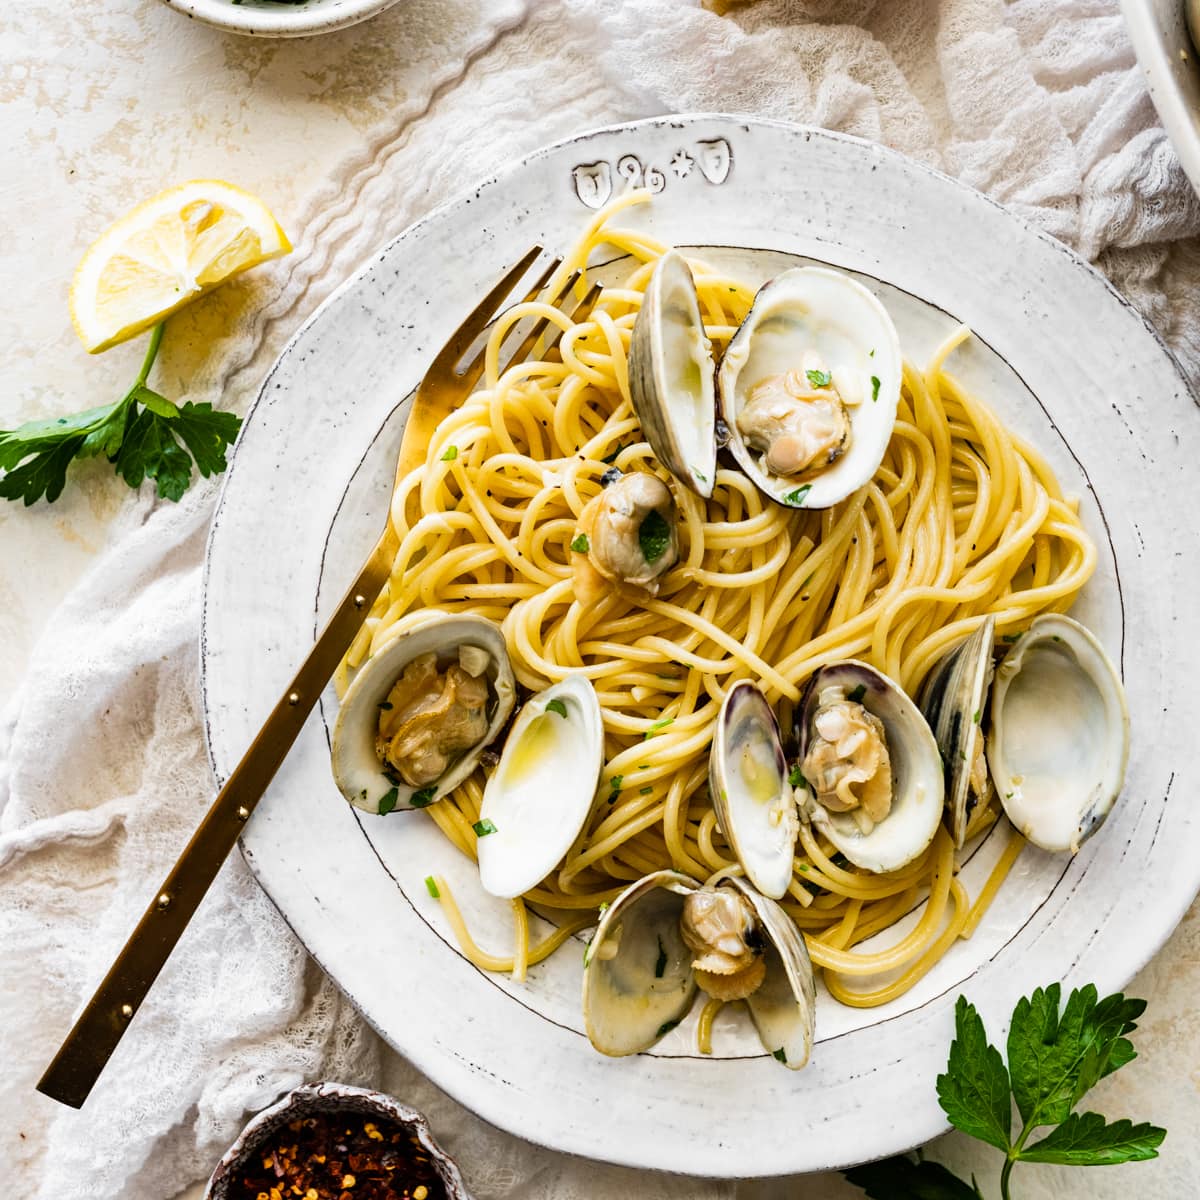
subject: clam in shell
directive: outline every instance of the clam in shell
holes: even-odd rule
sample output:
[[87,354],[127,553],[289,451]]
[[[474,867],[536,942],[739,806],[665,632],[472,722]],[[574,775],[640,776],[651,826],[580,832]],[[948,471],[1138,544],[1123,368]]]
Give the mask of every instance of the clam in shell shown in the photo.
[[931,729],[914,703],[896,683],[866,663],[848,660],[821,668],[808,683],[798,716],[799,767],[804,780],[798,792],[803,812],[852,863],[876,874],[896,870],[917,858],[933,840],[942,814],[945,788],[941,757]]
[[473,771],[485,747],[500,733],[514,706],[515,682],[503,635],[497,625],[479,616],[450,614],[430,609],[416,612],[398,622],[396,635],[361,665],[341,703],[332,736],[331,761],[335,781],[347,801],[371,813],[424,807],[448,793]]

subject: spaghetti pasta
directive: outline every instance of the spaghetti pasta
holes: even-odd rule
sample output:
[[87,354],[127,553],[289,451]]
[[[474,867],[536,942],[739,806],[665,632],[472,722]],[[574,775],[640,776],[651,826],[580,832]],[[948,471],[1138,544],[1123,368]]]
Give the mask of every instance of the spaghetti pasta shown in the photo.
[[[592,680],[602,709],[607,749],[600,798],[583,833],[557,870],[523,898],[562,926],[548,941],[529,947],[524,902],[515,901],[517,952],[491,956],[476,947],[452,898],[439,879],[448,917],[468,957],[485,968],[522,974],[629,884],[649,872],[670,866],[702,880],[738,870],[707,798],[706,763],[714,720],[727,689],[741,678],[755,679],[786,720],[814,670],[850,656],[868,661],[911,693],[943,652],[995,614],[998,635],[1013,635],[1040,612],[1065,610],[1096,567],[1096,550],[1046,462],[946,371],[946,360],[969,332],[955,332],[922,371],[906,363],[897,420],[884,460],[870,482],[830,510],[804,511],[775,505],[738,471],[720,467],[708,502],[677,486],[680,556],[654,597],[637,602],[613,590],[586,608],[574,597],[569,547],[580,514],[609,469],[650,471],[671,482],[643,438],[630,401],[627,358],[632,327],[661,246],[644,234],[610,226],[612,213],[647,196],[632,192],[599,212],[559,269],[559,283],[604,245],[629,258],[628,272],[578,325],[545,304],[519,304],[500,317],[490,335],[482,386],[434,431],[424,463],[398,483],[390,513],[400,545],[390,579],[343,665],[342,678],[387,640],[400,617],[423,606],[479,614],[501,625],[519,683],[536,690],[577,671]],[[914,984],[959,936],[968,936],[1021,848],[1015,834],[974,908],[957,878],[953,841],[943,829],[916,861],[890,874],[870,874],[849,865],[815,829],[803,826],[784,907],[801,930],[834,998],[859,1007],[886,1003]],[[753,301],[753,289],[700,261],[691,262],[707,332],[718,349],[731,337]],[[484,779],[482,769],[428,812],[461,852],[473,856]],[[557,351],[499,374],[500,345],[519,320],[543,315],[564,331]],[[908,914],[924,896],[926,903],[912,928],[887,949],[867,953],[853,948]],[[973,814],[972,836],[997,817],[986,808]]]

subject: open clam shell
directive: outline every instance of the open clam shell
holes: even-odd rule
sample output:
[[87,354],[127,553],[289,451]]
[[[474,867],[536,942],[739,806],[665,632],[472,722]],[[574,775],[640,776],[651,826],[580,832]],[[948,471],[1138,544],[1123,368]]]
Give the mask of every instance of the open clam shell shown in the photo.
[[586,953],[582,1002],[586,1031],[594,1048],[609,1056],[622,1056],[637,1053],[650,1047],[687,1015],[698,989],[691,966],[692,953],[681,937],[680,921],[686,896],[701,885],[682,873],[668,870],[650,874],[632,884],[606,908]]
[[[819,266],[787,270],[764,285],[723,356],[717,378],[720,413],[729,430],[729,448],[746,474],[767,496],[792,507],[828,508],[870,481],[880,463],[893,430],[902,381],[902,359],[897,331],[882,303],[868,290],[844,273]],[[790,377],[809,390],[814,401],[824,397],[831,407],[826,419],[839,423],[844,436],[796,474],[778,474],[770,464],[771,451],[762,449],[761,439],[779,434],[775,416],[756,432],[757,418],[751,416],[752,394],[766,382]]]
[[995,788],[1012,823],[1028,839],[1045,850],[1076,852],[1105,820],[1122,787],[1129,748],[1129,718],[1124,692],[1115,668],[1094,636],[1078,622],[1056,613],[1037,617],[999,664],[992,688],[987,757]]
[[815,977],[803,936],[775,901],[758,893],[741,879],[729,877],[718,886],[735,888],[752,906],[763,933],[766,970],[763,982],[745,1001],[764,1048],[790,1069],[798,1070],[807,1064],[813,1044],[815,1008]]
[[[431,609],[416,612],[397,625],[398,633],[362,664],[341,702],[332,737],[331,762],[336,784],[349,802],[371,813],[398,809],[426,807],[461,783],[474,770],[485,747],[496,737],[508,719],[515,702],[515,681],[502,632],[493,622],[473,615],[454,615]],[[408,666],[425,655],[434,655],[439,673],[456,666],[486,683],[487,695],[484,707],[485,730],[474,744],[451,753],[438,777],[419,784],[407,782],[382,760],[376,748],[382,711],[389,705],[388,697]]]
[[816,790],[807,779],[803,789],[804,813],[852,863],[877,874],[903,868],[924,851],[934,837],[942,814],[945,788],[941,758],[932,731],[917,707],[896,683],[864,662],[848,660],[821,668],[809,682],[799,709],[797,736],[803,773],[806,759],[819,737],[814,723],[820,709],[841,700],[859,704],[883,725],[891,772],[891,802],[888,814],[865,833],[852,812],[831,811],[819,802]]
[[983,719],[988,700],[988,690],[994,673],[993,660],[995,617],[989,614],[975,632],[940,659],[923,682],[918,694],[918,704],[933,732],[943,759],[946,785],[946,820],[957,848],[963,847],[968,823],[973,812],[989,795],[986,766],[979,761],[984,753]]
[[716,469],[714,367],[710,344],[705,333],[693,276],[683,256],[671,249],[657,262],[632,331],[628,366],[631,399],[646,438],[659,461],[685,486],[705,499],[712,494]]
[[784,895],[792,877],[799,822],[788,777],[788,769],[775,716],[762,691],[752,682],[740,681],[728,690],[717,720],[709,761],[709,789],[718,824],[751,882],[763,895],[776,899]]
[[487,782],[480,810],[480,824],[490,830],[478,840],[478,860],[482,887],[501,899],[518,897],[539,883],[563,858],[585,824],[595,798],[604,756],[602,712],[592,683],[583,675],[575,672],[526,702],[508,733],[500,760]]

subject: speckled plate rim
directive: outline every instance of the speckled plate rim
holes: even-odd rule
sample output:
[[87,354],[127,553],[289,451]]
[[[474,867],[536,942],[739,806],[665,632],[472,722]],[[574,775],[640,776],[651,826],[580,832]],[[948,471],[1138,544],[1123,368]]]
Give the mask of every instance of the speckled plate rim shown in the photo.
[[224,31],[250,36],[283,38],[304,37],[340,30],[368,19],[395,4],[399,0],[309,0],[299,5],[283,3],[269,7],[255,4],[234,4],[232,0],[162,0],[166,5],[187,16]]
[[[463,295],[472,295],[526,244],[506,239],[498,208],[521,209],[521,179],[555,180],[544,203],[570,207],[576,223],[626,179],[664,190],[671,147],[725,144],[730,160],[707,163],[716,177],[738,157],[753,189],[785,195],[805,163],[846,164],[865,187],[877,170],[890,192],[921,201],[895,212],[879,237],[951,242],[977,278],[972,286],[917,267],[906,285],[941,304],[961,286],[961,302],[947,304],[1021,365],[1035,395],[1098,395],[1110,402],[1084,414],[1095,444],[1118,456],[1110,492],[1127,494],[1127,470],[1139,469],[1139,522],[1117,504],[1116,555],[1139,566],[1123,600],[1132,614],[1145,617],[1130,665],[1139,695],[1148,695],[1150,671],[1175,698],[1195,699],[1200,648],[1166,635],[1189,625],[1186,598],[1195,588],[1200,546],[1195,532],[1164,527],[1183,489],[1192,486],[1198,441],[1194,398],[1159,337],[1105,279],[1062,245],[961,184],[878,146],[829,132],[723,116],[668,117],[595,131],[539,151],[432,213],[386,247],[314,314],[285,350],[252,409],[214,521],[206,564],[202,659],[207,734],[215,772],[223,779],[292,665],[275,644],[255,646],[252,675],[231,664],[230,628],[246,616],[229,575],[231,547],[256,527],[248,500],[268,506],[296,490],[260,454],[284,386],[321,393],[322,340],[350,313],[367,332],[377,323],[363,297],[400,275],[405,260],[467,208],[473,221],[498,223],[458,258]],[[952,1030],[953,993],[943,994],[914,1013],[859,1030],[806,1072],[746,1075],[736,1060],[703,1064],[713,1100],[697,1099],[689,1065],[645,1056],[618,1062],[578,1056],[570,1045],[540,1030],[537,1045],[516,1016],[498,1046],[488,1030],[489,1002],[466,1016],[452,1001],[472,978],[422,943],[403,966],[409,978],[435,966],[441,1004],[423,1001],[396,1020],[367,967],[380,948],[362,929],[357,901],[388,894],[356,871],[366,860],[332,864],[316,851],[334,815],[302,806],[325,751],[323,733],[312,721],[246,833],[246,859],[299,936],[385,1037],[444,1089],[494,1124],[553,1148],[632,1165],[734,1178],[833,1168],[918,1144],[946,1127],[932,1091]],[[1120,988],[1167,938],[1200,886],[1200,825],[1181,801],[1197,783],[1196,765],[1155,759],[1154,746],[1170,744],[1170,727],[1148,736],[1136,715],[1132,773],[1142,803],[1125,804],[1064,874],[1065,884],[1035,922],[978,969],[966,988],[994,1031],[1000,1032],[1017,994],[1052,978]],[[818,232],[840,218],[827,210],[773,242],[716,236],[712,239],[809,251],[860,268],[864,254]],[[748,1088],[803,1137],[778,1138],[778,1127],[712,1129],[716,1101]],[[411,359],[438,345],[465,305],[430,321],[413,318]],[[307,626],[301,602],[273,601],[269,612],[302,645],[311,633],[311,591]],[[361,454],[361,444],[343,454],[328,442],[340,491]],[[420,371],[407,362],[385,404],[398,403]],[[822,1087],[819,1106],[802,1102],[812,1088],[783,1089],[782,1077]],[[298,812],[316,816],[321,828],[297,829]],[[1190,705],[1164,706],[1165,727]],[[288,420],[308,420],[291,399]],[[385,361],[396,350],[371,342]],[[1123,886],[1104,889],[1109,872]],[[1031,321],[1043,341],[1030,343]]]

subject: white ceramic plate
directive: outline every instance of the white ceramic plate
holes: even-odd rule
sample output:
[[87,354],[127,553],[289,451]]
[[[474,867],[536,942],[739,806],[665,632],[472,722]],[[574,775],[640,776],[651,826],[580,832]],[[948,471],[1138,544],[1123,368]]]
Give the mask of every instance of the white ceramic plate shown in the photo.
[[[1017,996],[1042,983],[1120,988],[1164,941],[1200,885],[1200,828],[1194,803],[1200,764],[1192,752],[1200,646],[1191,630],[1200,553],[1192,498],[1200,430],[1193,402],[1167,350],[1109,283],[1064,248],[973,191],[878,146],[825,132],[710,115],[662,119],[600,131],[541,151],[414,225],[368,263],[299,332],[270,375],[243,431],[214,524],[208,558],[202,653],[209,745],[217,776],[227,776],[382,525],[407,398],[435,349],[484,291],[531,242],[564,249],[604,199],[640,182],[657,193],[652,203],[625,217],[672,243],[701,247],[757,280],[800,257],[858,272],[893,312],[906,353],[919,362],[961,320],[978,334],[952,368],[1049,457],[1099,545],[1100,566],[1077,610],[1123,667],[1133,715],[1133,746],[1125,794],[1104,828],[1073,861],[1027,849],[975,937],[959,945],[910,993],[880,1010],[848,1010],[822,996],[813,1062],[798,1074],[777,1067],[735,1011],[721,1017],[712,1058],[697,1057],[691,1021],[639,1057],[610,1061],[593,1052],[582,1032],[578,1005],[582,947],[568,945],[520,986],[477,970],[461,956],[422,879],[436,869],[451,879],[484,945],[510,946],[509,907],[482,895],[472,866],[446,845],[424,813],[365,816],[340,800],[327,765],[332,695],[313,716],[246,833],[244,854],[304,943],[383,1035],[446,1091],[496,1125],[560,1150],[647,1167],[733,1177],[828,1169],[913,1146],[945,1128],[933,1087],[951,1039],[954,997],[966,991],[997,1035]],[[965,882],[975,891],[998,847],[999,837],[974,849]]]
[[1192,185],[1200,192],[1200,58],[1189,36],[1185,16],[1186,0],[1119,0],[1138,61],[1144,73],[1151,98]]
[[287,38],[309,36],[341,29],[359,23],[391,6],[398,0],[302,0],[298,3],[286,3],[269,0],[241,0],[240,4],[231,0],[163,0],[166,4],[190,17],[229,32],[261,37]]

